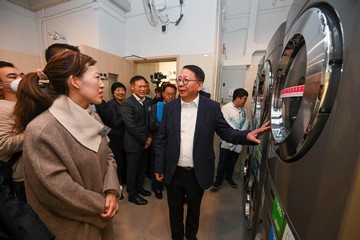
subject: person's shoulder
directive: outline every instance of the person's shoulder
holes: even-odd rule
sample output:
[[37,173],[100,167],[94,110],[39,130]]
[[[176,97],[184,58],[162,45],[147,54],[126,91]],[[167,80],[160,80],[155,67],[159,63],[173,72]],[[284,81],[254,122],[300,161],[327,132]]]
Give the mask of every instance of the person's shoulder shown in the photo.
[[39,135],[46,129],[51,129],[56,131],[54,127],[54,124],[57,122],[54,116],[47,110],[46,110],[31,121],[27,126],[25,132],[26,130],[26,134],[33,135]]
[[224,109],[229,109],[234,108],[232,104],[232,102],[229,102],[223,105],[222,106],[221,108]]
[[221,105],[217,102],[211,99],[200,95],[199,104],[204,104],[208,105],[212,107],[217,107]]
[[7,116],[11,114],[13,112],[15,105],[16,102],[13,102],[2,99],[0,99],[0,110],[1,116],[5,116],[5,115]]
[[106,102],[108,103],[106,104],[110,105],[114,105],[116,102],[116,100],[114,99],[112,99]]
[[168,102],[163,106],[166,106],[167,108],[171,107],[176,106],[176,105],[181,103],[181,99],[179,98],[177,98]]
[[124,104],[133,103],[135,101],[137,101],[135,97],[133,97],[135,96],[131,94],[129,97],[124,100],[123,101]]

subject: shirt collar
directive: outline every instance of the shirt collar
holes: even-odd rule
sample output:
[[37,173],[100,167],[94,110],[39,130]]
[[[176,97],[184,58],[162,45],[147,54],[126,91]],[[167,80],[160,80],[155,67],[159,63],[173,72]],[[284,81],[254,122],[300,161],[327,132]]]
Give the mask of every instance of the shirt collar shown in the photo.
[[144,103],[145,97],[142,99],[138,97],[138,96],[133,93],[133,95],[136,99],[138,101],[142,103],[143,101]]
[[196,98],[191,102],[184,102],[181,98],[181,105],[184,106],[193,106],[197,107],[199,104],[199,95],[200,97],[199,93]]
[[133,93],[133,95],[136,99],[136,101],[137,99],[139,103],[143,104],[145,100],[145,98],[142,99],[137,96]]

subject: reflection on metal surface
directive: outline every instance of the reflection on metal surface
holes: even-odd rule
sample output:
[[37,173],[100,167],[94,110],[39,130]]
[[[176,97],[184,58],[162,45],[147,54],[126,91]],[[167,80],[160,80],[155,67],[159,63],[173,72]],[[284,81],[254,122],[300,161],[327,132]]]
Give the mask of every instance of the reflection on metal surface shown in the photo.
[[270,101],[273,88],[274,77],[273,76],[273,71],[272,66],[270,61],[266,61],[264,65],[265,76],[262,88],[259,88],[259,92],[260,114],[261,117],[260,122],[258,126],[260,126],[265,123],[266,117],[267,117],[270,110]]
[[294,161],[302,156],[306,153],[307,149],[316,139],[320,133],[329,114],[335,97],[342,65],[342,49],[336,45],[341,44],[342,38],[338,35],[339,31],[328,13],[326,15],[323,9],[315,8],[309,8],[298,20],[285,40],[285,45],[279,66],[279,70],[276,74],[271,105],[271,121],[272,135],[277,146],[277,153],[281,159]]

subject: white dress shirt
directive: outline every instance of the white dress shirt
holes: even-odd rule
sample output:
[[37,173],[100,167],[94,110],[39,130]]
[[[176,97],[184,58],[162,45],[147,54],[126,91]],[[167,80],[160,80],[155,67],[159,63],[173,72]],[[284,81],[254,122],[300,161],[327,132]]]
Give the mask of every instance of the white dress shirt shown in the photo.
[[[249,126],[249,120],[247,114],[246,109],[241,107],[236,107],[233,102],[226,103],[221,109],[224,117],[227,122],[232,128],[242,130],[248,130]],[[242,145],[235,145],[222,140],[221,141],[221,148],[228,149],[235,152],[240,153],[242,149]]]
[[142,99],[137,96],[138,95],[133,94],[133,95],[141,105],[144,105],[144,103],[143,103],[145,99],[146,98],[142,98]]
[[193,154],[194,135],[195,131],[197,116],[199,100],[199,94],[192,102],[188,103],[181,101],[181,121],[180,132],[181,130],[180,137],[180,155],[179,159],[178,166],[185,167],[194,167]]

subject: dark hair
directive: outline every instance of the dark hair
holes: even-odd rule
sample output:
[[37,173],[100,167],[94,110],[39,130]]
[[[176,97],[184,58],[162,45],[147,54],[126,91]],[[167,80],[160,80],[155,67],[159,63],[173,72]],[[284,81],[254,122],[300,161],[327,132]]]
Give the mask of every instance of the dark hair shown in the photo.
[[162,90],[164,93],[167,87],[168,88],[169,87],[174,89],[176,93],[177,89],[176,86],[174,84],[168,83],[162,86],[163,87]]
[[147,83],[148,83],[148,82],[145,77],[144,77],[140,75],[137,75],[133,77],[130,79],[130,85],[133,85],[136,81],[143,80]]
[[59,95],[68,95],[69,89],[68,84],[68,80],[70,76],[82,77],[88,68],[97,62],[89,56],[73,51],[66,50],[57,54],[48,62],[43,71],[49,81],[46,88],[42,88],[39,83],[39,77],[37,73],[31,72],[25,75],[19,85],[16,95],[18,99],[14,109],[15,115],[15,129],[19,132],[23,132],[30,121],[49,108],[52,104],[54,99]]
[[114,82],[111,87],[111,93],[114,94],[114,91],[118,88],[123,88],[126,92],[126,88],[125,85],[120,82]]
[[248,92],[244,89],[243,88],[239,88],[235,90],[234,89],[233,96],[233,102],[237,97],[241,98],[245,96],[248,96]]
[[62,43],[57,43],[50,45],[45,51],[45,58],[47,63],[56,53],[66,50],[70,50],[78,52],[80,52],[79,48],[76,46],[71,45]]
[[198,81],[203,82],[204,82],[205,78],[205,74],[203,70],[199,67],[195,65],[187,65],[183,67],[183,69],[187,69],[193,72],[195,75]]
[[0,61],[0,68],[9,67],[15,68],[15,66],[11,63],[10,62]]

